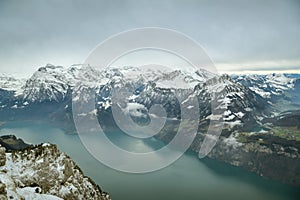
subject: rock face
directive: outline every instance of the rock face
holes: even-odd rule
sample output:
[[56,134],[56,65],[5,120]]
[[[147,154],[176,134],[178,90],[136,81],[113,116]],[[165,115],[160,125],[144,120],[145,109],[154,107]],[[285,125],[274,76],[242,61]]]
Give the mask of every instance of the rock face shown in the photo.
[[280,181],[290,185],[300,186],[300,155],[298,151],[300,144],[300,142],[296,142],[276,137],[269,136],[264,138],[263,136],[250,136],[247,141],[244,142],[239,145],[226,142],[226,140],[220,140],[219,142],[211,152],[208,156],[215,159],[220,160],[235,166],[241,167],[248,170],[256,173],[261,176]]
[[56,199],[90,199],[109,200],[110,198],[108,194],[102,191],[99,186],[94,183],[91,179],[85,176],[73,160],[65,154],[60,152],[54,144],[43,144],[12,152],[13,153],[5,153],[5,149],[1,146],[0,151],[0,199],[47,199],[51,200]]
[[30,146],[30,145],[25,143],[22,139],[18,138],[15,138],[17,137],[13,135],[7,135],[3,136],[0,136],[0,145],[4,147],[6,150],[7,151],[11,151],[24,149]]
[[4,166],[6,162],[5,148],[3,148],[0,144],[0,166]]

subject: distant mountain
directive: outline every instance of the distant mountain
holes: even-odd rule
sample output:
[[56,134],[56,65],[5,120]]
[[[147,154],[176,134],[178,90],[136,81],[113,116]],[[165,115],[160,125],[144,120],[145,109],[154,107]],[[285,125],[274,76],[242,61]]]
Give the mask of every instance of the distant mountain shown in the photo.
[[284,74],[288,77],[293,78],[300,79],[300,74]]
[[23,91],[22,87],[23,87],[26,80],[24,79],[20,79],[13,77],[10,75],[0,74],[0,88],[3,90],[9,91],[13,91],[17,97],[20,93],[21,95]]
[[293,74],[270,74],[266,75],[234,75],[232,76],[235,81],[243,85],[269,101],[270,101],[276,109],[280,112],[293,109],[300,109],[300,82],[299,75]]

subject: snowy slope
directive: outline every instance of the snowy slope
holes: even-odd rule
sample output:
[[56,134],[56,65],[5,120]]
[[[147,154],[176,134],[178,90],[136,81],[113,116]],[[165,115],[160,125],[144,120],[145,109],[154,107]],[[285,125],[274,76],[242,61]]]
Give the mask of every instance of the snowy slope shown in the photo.
[[283,95],[285,91],[293,89],[295,85],[296,78],[292,78],[285,74],[269,74],[267,75],[247,75],[233,76],[233,79],[238,82],[242,84],[258,94],[265,98],[271,99],[277,96]]
[[283,112],[290,110],[295,110],[300,109],[300,80],[298,75],[292,74],[269,74],[267,75],[245,75],[233,76],[233,79],[253,91],[257,94],[268,100],[273,106],[275,110],[274,111],[274,115],[277,115]]
[[[196,70],[192,71],[182,70],[170,68],[163,68],[159,66],[153,65],[148,66],[136,67],[128,66],[112,69],[104,70],[104,74],[111,79],[117,77],[121,78],[126,82],[156,82],[157,87],[164,88],[177,88],[175,89],[184,88],[192,88],[199,83],[202,82],[217,75],[212,73],[205,70]],[[107,76],[108,73],[112,76]]]
[[[183,99],[182,103],[187,102],[186,100],[190,99],[190,96],[196,96],[199,102],[200,120],[211,119],[222,116],[229,129],[238,126],[238,127],[248,129],[259,125],[265,110],[269,105],[263,98],[244,86],[234,81],[227,75],[220,76],[208,76],[205,78],[199,78],[196,83],[192,82],[195,86],[188,89],[177,87],[164,87],[159,83],[161,76],[156,76],[158,81],[148,82],[140,82],[139,79],[130,79],[132,80],[137,80],[128,82],[121,77],[116,80],[114,79],[102,87],[100,88],[98,100],[98,112],[103,120],[108,117],[111,111],[112,101],[112,91],[117,88],[126,88],[132,91],[131,95],[118,97],[125,102],[119,103],[121,110],[128,110],[132,118],[140,117],[142,121],[150,117],[145,115],[153,105],[158,104],[163,106],[166,110],[167,116],[170,118],[180,119],[180,105],[177,97]],[[183,73],[179,73],[176,70],[173,75],[177,78],[182,76]],[[195,105],[188,105],[188,109],[192,109]],[[218,112],[220,116],[215,116]],[[201,72],[205,75],[206,72]],[[211,104],[215,101],[214,105]],[[107,113],[108,115],[102,114]]]
[[11,153],[4,153],[3,147],[1,150],[0,157],[5,159],[0,168],[0,187],[4,188],[1,193],[8,198],[19,199],[45,199],[49,200],[60,199],[94,199],[105,200],[110,199],[108,194],[102,192],[98,186],[90,179],[84,176],[78,167],[68,156],[63,153],[60,153],[55,145],[44,143],[46,144],[39,145],[35,147]]
[[18,79],[13,77],[9,75],[4,74],[0,74],[0,89],[6,90],[7,91],[11,91],[15,92],[15,95],[21,95],[23,91],[22,87],[24,84],[26,80],[24,79]]
[[88,66],[82,65],[73,65],[69,68],[65,68],[60,66],[56,66],[49,64],[45,66],[38,69],[26,82],[23,88],[24,88],[23,95],[25,100],[32,102],[41,102],[46,100],[59,102],[64,100],[69,94],[73,87],[77,84],[82,84],[90,86],[95,86],[102,77],[100,72]]
[[[204,107],[205,105],[200,105],[200,111],[204,111],[200,114],[207,119],[214,119],[216,116],[213,115],[213,113],[207,111],[207,107],[211,109],[214,109],[214,113],[218,113],[222,115],[224,121],[225,127],[230,128],[237,126],[240,128],[248,129],[252,127],[253,128],[260,125],[260,120],[264,114],[264,110],[270,106],[267,101],[246,87],[233,81],[230,76],[226,75],[221,75],[221,76],[210,79],[203,84],[200,84],[196,89],[196,93],[199,99],[199,102],[208,102],[208,106]],[[209,103],[213,101],[217,103],[209,105]],[[214,106],[213,108],[210,106]]]

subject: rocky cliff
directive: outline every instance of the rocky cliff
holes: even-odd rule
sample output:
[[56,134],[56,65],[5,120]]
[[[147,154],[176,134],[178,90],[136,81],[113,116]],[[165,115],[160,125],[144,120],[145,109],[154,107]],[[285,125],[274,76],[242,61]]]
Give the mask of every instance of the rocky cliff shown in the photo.
[[46,199],[50,200],[57,199],[91,199],[108,200],[110,199],[109,195],[101,190],[99,186],[94,183],[91,179],[85,176],[81,170],[72,159],[65,154],[59,151],[56,145],[44,143],[36,146],[30,146],[22,150],[18,150],[7,153],[4,147],[0,147],[0,199]]

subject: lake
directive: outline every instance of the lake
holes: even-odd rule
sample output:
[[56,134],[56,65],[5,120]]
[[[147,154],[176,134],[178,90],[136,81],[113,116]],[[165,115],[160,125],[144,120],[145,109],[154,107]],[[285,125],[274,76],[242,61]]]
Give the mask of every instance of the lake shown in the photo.
[[[188,152],[170,166],[158,171],[144,174],[130,174],[117,171],[105,166],[91,156],[82,144],[78,135],[73,135],[65,134],[63,130],[43,122],[10,122],[0,126],[0,135],[13,134],[21,138],[27,143],[36,144],[47,142],[57,144],[60,150],[68,154],[78,164],[85,174],[93,179],[105,191],[109,192],[113,200],[160,200],[165,199],[180,200],[184,199],[193,200],[224,200],[228,199],[233,200],[289,200],[298,199],[300,193],[298,192],[299,188],[292,187],[269,180],[263,178],[239,168],[235,167],[210,159],[198,159],[196,153]],[[136,143],[118,136],[114,138],[123,146],[134,147]],[[138,143],[140,149],[151,149],[151,143]]]

